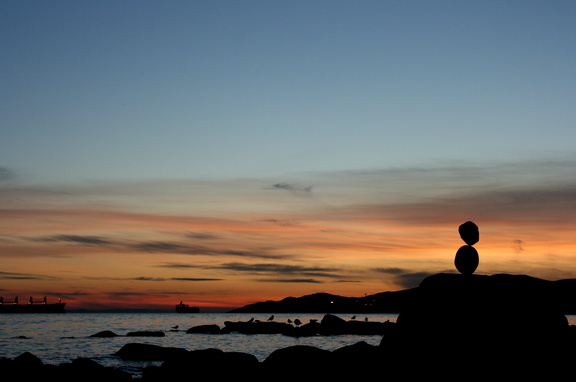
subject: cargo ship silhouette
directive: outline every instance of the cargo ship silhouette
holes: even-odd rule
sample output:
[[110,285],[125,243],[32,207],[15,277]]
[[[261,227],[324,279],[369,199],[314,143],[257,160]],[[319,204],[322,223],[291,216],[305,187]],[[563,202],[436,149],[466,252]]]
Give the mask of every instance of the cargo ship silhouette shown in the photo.
[[0,313],[64,313],[66,303],[62,303],[60,299],[58,303],[48,304],[45,296],[43,299],[35,299],[31,296],[27,304],[20,304],[17,297],[11,300],[7,300],[0,296]]
[[185,304],[181,301],[180,303],[175,306],[177,314],[178,313],[199,313],[199,308],[197,307],[192,307],[186,304]]

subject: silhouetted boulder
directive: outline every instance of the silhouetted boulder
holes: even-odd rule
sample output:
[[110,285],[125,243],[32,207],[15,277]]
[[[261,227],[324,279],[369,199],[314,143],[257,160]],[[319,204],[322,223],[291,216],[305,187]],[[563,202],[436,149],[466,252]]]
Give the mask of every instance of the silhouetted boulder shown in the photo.
[[258,360],[254,355],[246,353],[240,352],[224,352],[222,355],[222,361],[221,359],[222,366],[228,369],[230,373],[228,374],[248,376],[253,375],[258,369],[260,364]]
[[[398,316],[396,333],[383,337],[382,346],[399,354],[418,354],[418,359],[402,360],[398,362],[425,362],[428,367],[448,367],[462,371],[478,369],[478,365],[485,365],[484,372],[492,371],[504,359],[509,373],[521,367],[523,363],[532,367],[539,365],[550,365],[554,358],[554,365],[562,356],[560,349],[568,333],[567,319],[561,311],[554,294],[551,282],[523,275],[508,275],[502,274],[489,276],[450,274],[437,274],[423,280],[410,306]],[[533,371],[543,372],[543,368]]]
[[320,323],[321,325],[322,334],[332,335],[343,334],[347,333],[347,322],[343,319],[337,316],[330,314],[326,314],[322,319]]
[[[386,365],[383,365],[385,359],[385,355],[382,351],[382,347],[371,345],[363,341],[354,344],[342,347],[333,351],[332,362],[338,370],[338,380],[342,380],[345,376],[356,379],[365,378],[369,380],[373,379],[375,370],[377,368],[387,369]],[[385,374],[388,378],[391,375]]]
[[94,334],[89,337],[106,338],[116,337],[119,336],[115,333],[111,331],[107,330],[108,331],[102,331]]
[[69,363],[62,364],[57,367],[52,369],[52,375],[55,380],[62,382],[74,382],[78,381],[95,382],[99,381],[114,382],[123,382],[132,380],[132,375],[126,372],[110,367],[105,367],[94,361],[86,358],[78,358]]
[[102,381],[111,382],[127,382],[132,380],[132,375],[126,372],[110,367],[105,367],[92,360],[85,358],[77,358],[71,362],[63,363],[59,365],[44,364],[37,356],[27,352],[16,357],[12,360],[3,360],[0,363],[0,375],[2,381],[13,381],[32,382],[43,381],[76,382],[80,381],[87,382],[98,382]]
[[26,379],[30,381],[42,379],[44,378],[46,368],[42,361],[36,356],[29,352],[24,352],[16,357],[9,363],[7,368],[0,371],[2,380],[10,381],[11,380],[18,381]]
[[321,335],[322,331],[322,326],[320,322],[310,322],[303,325],[297,327],[293,330],[289,332],[283,334],[295,337],[301,337]]
[[330,351],[311,346],[301,345],[286,347],[287,348],[278,349],[273,352],[262,362],[263,372],[266,374],[281,375],[283,380],[290,378],[296,378],[300,380],[310,380],[314,378],[321,378],[325,379],[333,376],[332,372],[335,366],[332,362],[333,357]]
[[142,381],[150,382],[190,380],[210,376],[217,376],[218,380],[246,378],[247,377],[253,380],[257,374],[260,364],[254,355],[238,352],[224,352],[220,349],[210,349],[194,350],[171,358],[167,360],[159,367],[149,367],[144,370],[142,377]]
[[219,349],[209,348],[211,349],[194,350],[181,354],[176,357],[172,357],[168,359],[162,364],[161,369],[164,376],[168,380],[189,376],[207,371],[215,372],[216,370],[220,370],[224,367],[221,362],[223,351]]
[[13,360],[8,358],[0,357],[0,370],[7,370],[11,368],[12,366]]
[[30,370],[41,369],[44,365],[40,358],[28,352],[25,352],[14,358],[12,363],[14,368],[21,368],[19,369],[30,371]]
[[130,332],[126,334],[126,336],[131,337],[164,337],[165,333],[161,331],[137,331],[133,332]]
[[115,355],[125,360],[150,361],[163,361],[175,357],[186,355],[188,351],[182,348],[164,347],[150,344],[132,343],[128,343],[123,346]]
[[207,325],[200,325],[193,327],[189,328],[186,332],[188,334],[194,334],[198,333],[203,334],[218,334],[222,331],[221,330],[219,326],[214,324],[211,324]]
[[346,334],[367,335],[385,335],[391,332],[395,329],[396,323],[394,322],[381,322],[359,321],[347,321],[346,326]]
[[226,333],[237,332],[243,334],[288,334],[292,332],[294,328],[291,324],[278,322],[246,322],[240,321],[236,322],[226,321],[224,323],[225,327],[222,329],[222,333]]
[[507,275],[503,274],[488,276],[475,275],[437,274],[424,279],[419,288],[419,293],[412,306],[399,314],[397,322],[404,331],[415,331],[419,336],[436,334],[443,336],[450,334],[461,336],[470,335],[469,339],[479,336],[498,337],[525,337],[528,332],[531,338],[556,335],[568,326],[566,318],[559,308],[550,282],[545,280],[522,275]]

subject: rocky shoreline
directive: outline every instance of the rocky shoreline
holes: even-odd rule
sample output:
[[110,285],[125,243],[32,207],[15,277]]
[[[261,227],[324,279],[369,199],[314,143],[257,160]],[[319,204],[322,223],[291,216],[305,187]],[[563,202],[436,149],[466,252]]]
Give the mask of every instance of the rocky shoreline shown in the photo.
[[148,366],[144,368],[141,377],[136,377],[129,373],[110,367],[105,367],[90,359],[78,358],[70,362],[57,365],[44,364],[39,358],[29,353],[24,353],[13,359],[0,359],[0,368],[4,381],[62,381],[66,382],[87,381],[125,382],[138,380],[145,382],[150,382],[191,380],[211,376],[218,380],[229,379],[249,379],[253,381],[262,381],[276,375],[306,379],[310,377],[335,377],[346,374],[369,377],[379,363],[379,358],[384,355],[379,347],[361,342],[357,344],[329,351],[309,346],[294,346],[276,350],[260,363],[254,355],[240,352],[224,352],[218,349],[209,349],[189,351],[181,348],[171,348],[139,343],[131,343],[124,345],[116,354],[124,360],[153,361],[162,361],[161,366]]
[[576,338],[576,327],[570,325],[564,333],[564,341],[556,342],[556,346],[540,347],[538,341],[529,346],[525,343],[500,342],[479,346],[481,342],[471,339],[467,345],[463,345],[456,340],[448,337],[443,341],[434,343],[399,343],[394,336],[384,336],[379,346],[371,345],[363,341],[331,351],[309,346],[298,345],[279,349],[273,352],[263,361],[258,361],[254,355],[240,352],[225,352],[218,349],[189,350],[141,343],[127,343],[115,355],[126,361],[161,361],[160,366],[146,366],[139,377],[115,368],[105,367],[90,359],[80,358],[58,365],[45,364],[37,357],[29,353],[24,353],[13,359],[0,359],[0,368],[4,381],[59,381],[66,382],[87,381],[126,382],[130,381],[157,382],[178,381],[209,377],[219,380],[232,379],[262,381],[274,378],[282,380],[295,379],[310,380],[318,378],[340,380],[351,378],[372,378],[382,374],[389,378],[403,378],[408,379],[440,377],[444,380],[460,380],[465,376],[480,378],[533,378],[552,379],[572,375],[574,351],[569,348]]
[[[149,382],[189,380],[202,377],[246,379],[253,381],[276,379],[336,379],[383,376],[406,379],[440,377],[444,380],[460,379],[464,377],[485,378],[540,378],[549,380],[572,374],[572,361],[575,355],[576,326],[569,326],[566,318],[557,307],[551,282],[522,275],[497,275],[489,276],[446,274],[438,274],[424,279],[411,303],[398,317],[397,322],[369,322],[361,320],[347,321],[328,313],[321,321],[295,325],[271,321],[225,322],[224,329],[214,325],[192,327],[186,333],[210,333],[281,334],[294,336],[356,334],[382,334],[381,344],[375,345],[360,342],[331,351],[308,346],[293,346],[275,350],[262,362],[249,353],[225,352],[218,349],[189,350],[138,343],[128,343],[114,354],[122,360],[159,361],[160,366],[147,366],[138,378],[124,371],[100,365],[92,360],[81,358],[59,365],[47,365],[29,352],[12,359],[0,359],[0,369],[6,381],[104,381],[109,382],[138,380]],[[163,332],[129,332],[128,337],[161,336]],[[99,332],[96,337],[118,336],[111,332]]]

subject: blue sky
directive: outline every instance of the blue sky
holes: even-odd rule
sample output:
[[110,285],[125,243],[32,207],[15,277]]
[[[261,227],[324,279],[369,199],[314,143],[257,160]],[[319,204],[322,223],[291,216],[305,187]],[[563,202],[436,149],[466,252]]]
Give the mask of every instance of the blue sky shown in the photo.
[[459,162],[515,161],[573,154],[576,51],[575,4],[571,1],[115,1],[84,2],[68,1],[6,1],[1,5],[2,97],[0,160],[2,166],[32,178],[44,180],[150,178],[217,178],[267,176],[301,172],[383,168]]
[[551,279],[576,278],[576,128],[576,48],[576,1],[124,1],[4,1],[0,10],[0,293],[63,296],[75,306],[123,304],[164,306],[183,300],[206,306],[236,306],[261,300],[284,298],[288,289],[295,295],[322,292],[354,296],[414,286],[429,273],[454,272],[453,257],[461,243],[456,226],[471,219],[481,226],[479,273],[523,273]]

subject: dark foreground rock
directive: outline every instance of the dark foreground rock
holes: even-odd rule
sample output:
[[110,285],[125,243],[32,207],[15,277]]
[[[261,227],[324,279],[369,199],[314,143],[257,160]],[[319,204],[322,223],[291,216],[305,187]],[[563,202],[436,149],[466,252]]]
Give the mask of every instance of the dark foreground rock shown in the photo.
[[107,331],[102,331],[94,334],[89,337],[102,338],[108,338],[117,337],[118,335],[112,331],[106,330]]
[[215,324],[211,324],[207,325],[200,325],[190,328],[185,332],[188,334],[218,334],[222,331],[221,330],[219,326]]
[[384,355],[381,351],[379,346],[370,345],[364,342],[332,351],[325,350],[310,346],[299,345],[278,349],[268,356],[264,361],[260,362],[253,355],[236,352],[226,352],[216,349],[195,350],[167,360],[160,366],[150,366],[144,370],[141,380],[145,382],[156,382],[190,380],[207,376],[218,377],[218,380],[235,379],[233,380],[267,381],[273,378],[282,381],[291,379],[306,380],[318,379],[323,380],[342,380],[344,376],[370,378],[381,365]]
[[125,335],[128,337],[164,337],[165,333],[161,331],[136,331],[134,332],[130,332]]
[[258,374],[260,364],[255,356],[249,354],[237,352],[224,352],[218,349],[204,349],[202,350],[195,350],[180,354],[167,360],[160,366],[151,366],[146,368],[142,375],[142,381],[149,381],[156,382],[171,381],[192,380],[210,376],[219,380],[242,378],[249,377],[252,381]]
[[[124,336],[129,337],[164,337],[165,333],[161,331],[135,331],[133,332],[129,332]],[[104,330],[106,331],[101,331],[91,335],[88,337],[101,338],[108,338],[119,337],[119,335],[109,330]]]
[[26,352],[12,359],[0,359],[0,369],[2,381],[38,382],[43,381],[74,382],[80,381],[93,382],[101,381],[112,382],[126,382],[134,380],[132,375],[123,371],[109,367],[105,367],[92,360],[84,358],[77,358],[71,362],[58,365],[46,365],[37,357],[30,353]]
[[574,338],[574,332],[569,326],[556,295],[553,282],[522,275],[494,275],[490,276],[447,274],[437,274],[423,280],[413,300],[398,317],[395,332],[383,337],[381,347],[392,351],[392,357],[398,365],[419,365],[420,370],[431,373],[437,373],[445,369],[456,373],[488,377],[492,375],[509,378],[552,378],[568,371],[569,359],[575,355],[570,344]]
[[115,355],[124,360],[131,361],[164,361],[170,359],[177,358],[188,353],[186,349],[171,347],[163,347],[158,345],[137,343],[128,343],[123,346]]
[[234,332],[245,334],[289,334],[293,332],[294,328],[291,324],[278,322],[235,322],[227,321],[224,323],[225,327],[222,331],[223,334]]

